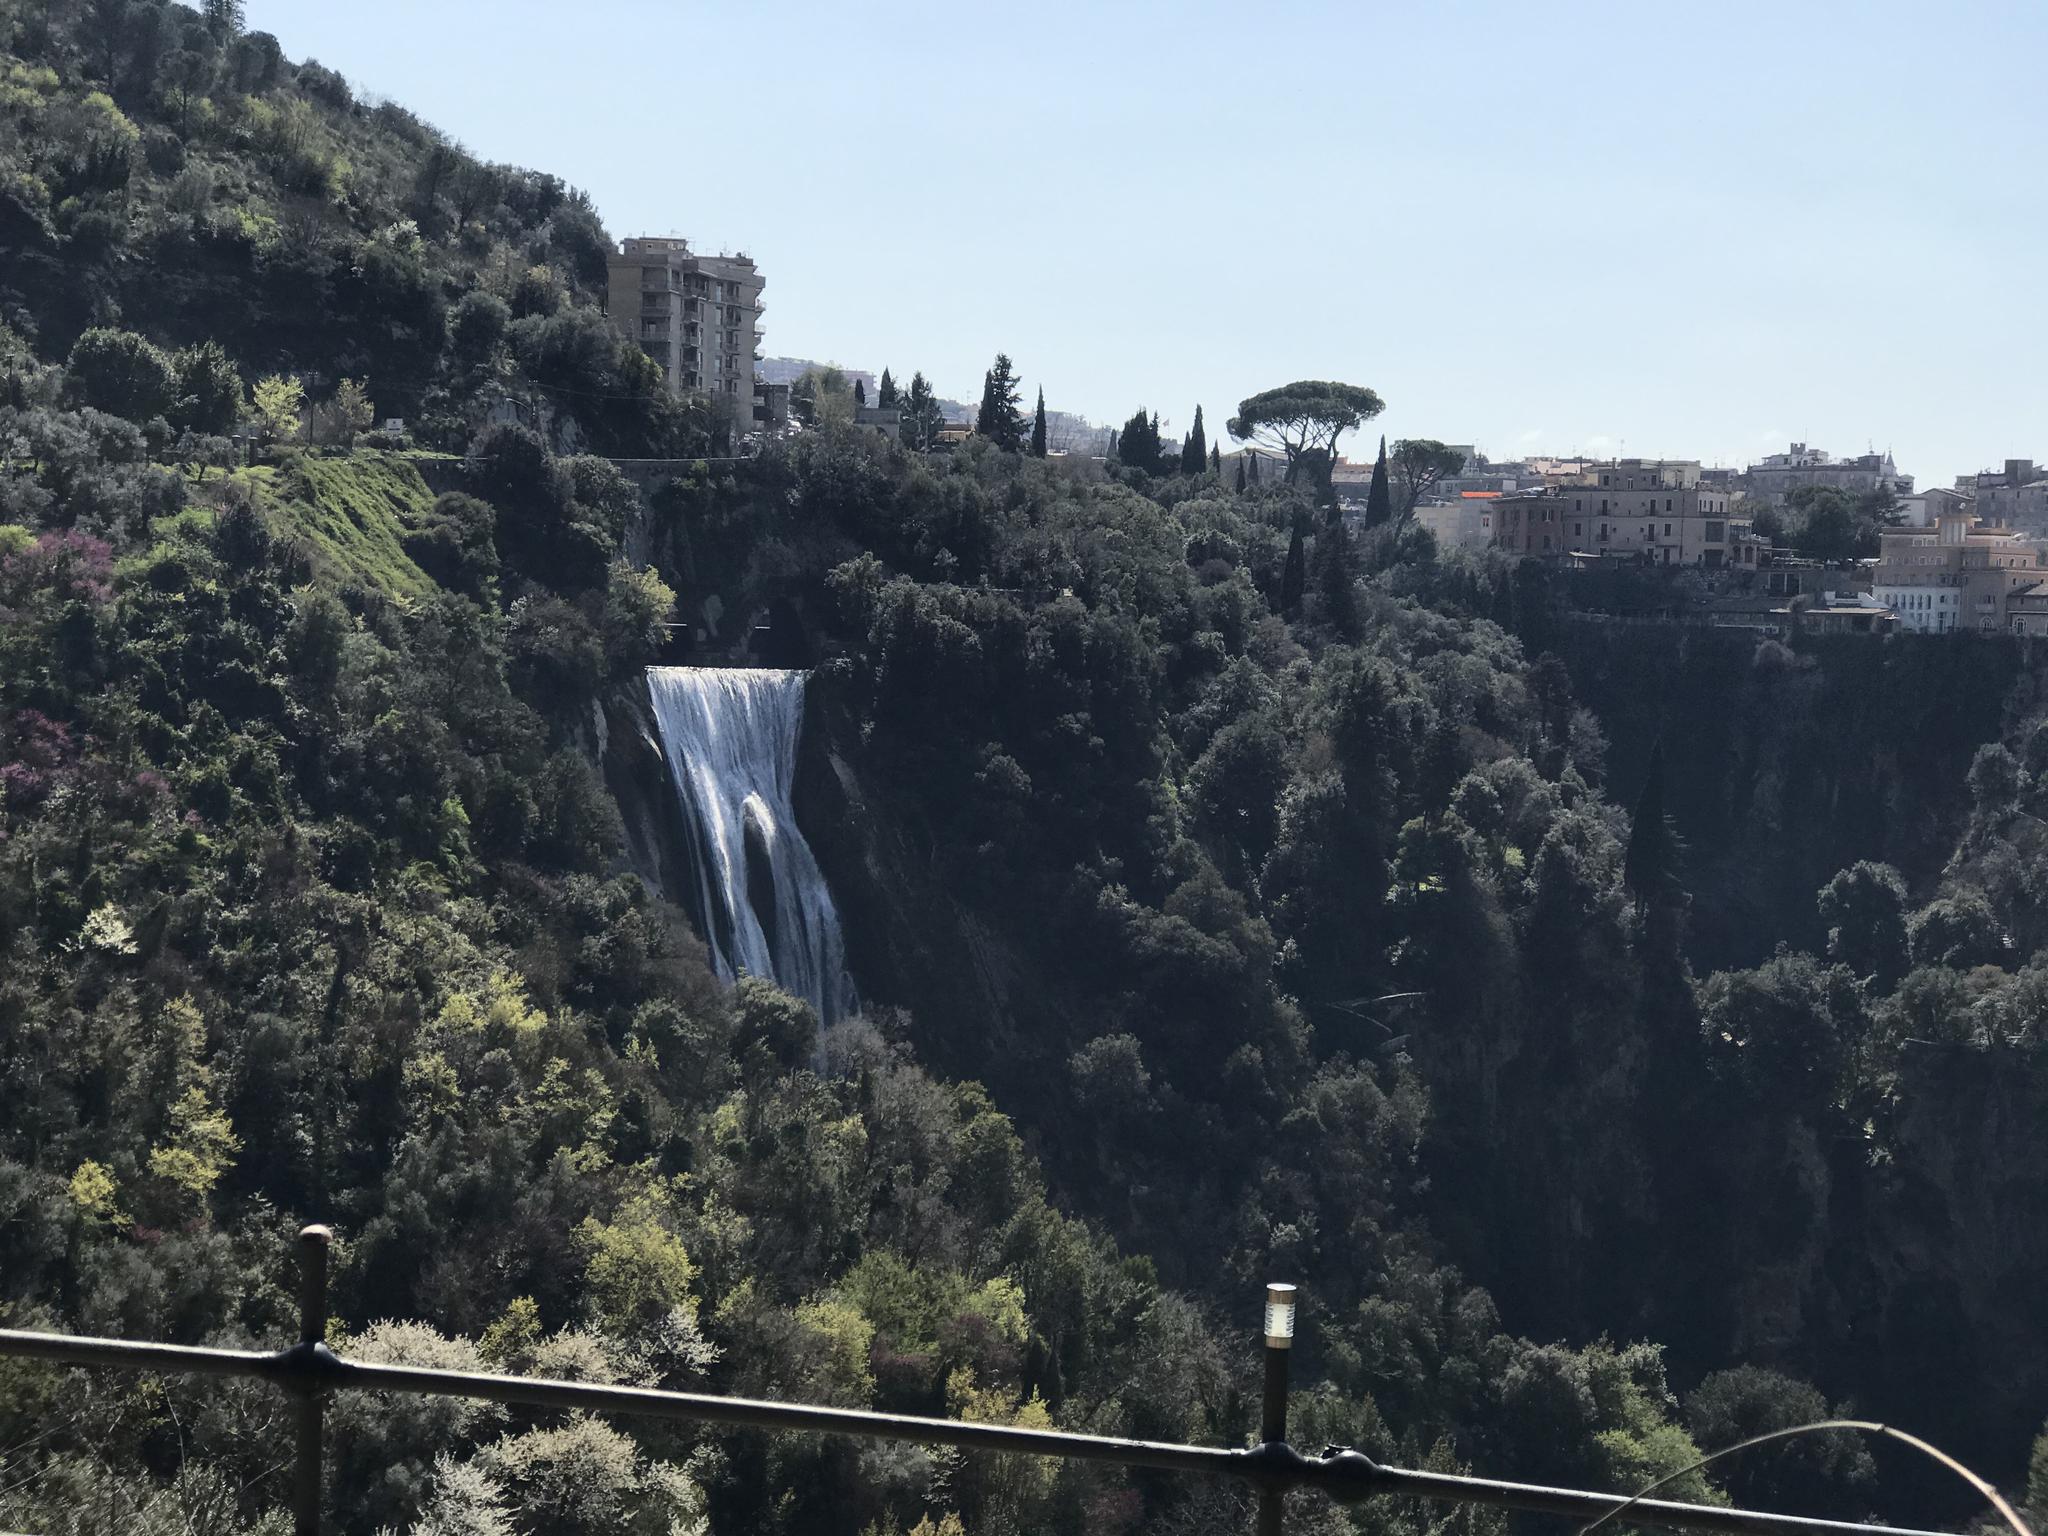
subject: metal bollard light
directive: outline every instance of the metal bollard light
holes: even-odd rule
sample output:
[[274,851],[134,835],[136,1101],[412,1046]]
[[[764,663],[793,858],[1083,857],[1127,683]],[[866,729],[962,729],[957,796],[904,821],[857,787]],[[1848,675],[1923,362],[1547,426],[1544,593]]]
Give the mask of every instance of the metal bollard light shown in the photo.
[[302,1358],[303,1379],[288,1379],[286,1385],[294,1393],[295,1453],[292,1501],[295,1536],[320,1536],[323,1489],[323,1446],[324,1390],[314,1378],[319,1356],[326,1354],[325,1336],[328,1319],[328,1271],[332,1231],[328,1226],[315,1224],[301,1228],[296,1243],[300,1273],[299,1343],[291,1353]]
[[[1264,1376],[1260,1438],[1260,1451],[1277,1462],[1293,1456],[1287,1441],[1289,1370],[1295,1322],[1297,1289],[1293,1284],[1274,1283],[1267,1285],[1264,1318]],[[1284,1505],[1284,1487],[1270,1482],[1261,1487],[1258,1498],[1256,1536],[1281,1536]]]

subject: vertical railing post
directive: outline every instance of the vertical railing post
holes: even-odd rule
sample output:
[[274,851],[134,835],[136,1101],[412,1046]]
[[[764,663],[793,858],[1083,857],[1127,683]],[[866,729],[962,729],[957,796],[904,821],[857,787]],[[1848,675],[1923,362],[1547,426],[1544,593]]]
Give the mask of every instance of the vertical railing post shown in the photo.
[[[309,1381],[296,1390],[294,1398],[295,1450],[292,1499],[295,1536],[320,1536],[323,1486],[323,1434],[324,1400]],[[299,1345],[309,1353],[312,1346],[324,1344],[328,1319],[328,1276],[331,1229],[323,1225],[307,1225],[301,1229],[296,1242],[299,1266]]]
[[[1267,1286],[1264,1319],[1264,1375],[1260,1438],[1263,1445],[1284,1445],[1287,1437],[1289,1370],[1296,1305],[1296,1286],[1277,1283]],[[1269,1484],[1260,1488],[1256,1526],[1257,1536],[1281,1536],[1284,1505],[1284,1489]]]

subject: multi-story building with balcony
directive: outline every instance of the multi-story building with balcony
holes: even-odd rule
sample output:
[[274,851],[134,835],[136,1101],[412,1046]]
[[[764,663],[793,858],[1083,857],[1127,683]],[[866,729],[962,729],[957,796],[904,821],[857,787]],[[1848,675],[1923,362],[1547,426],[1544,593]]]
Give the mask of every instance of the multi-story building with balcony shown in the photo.
[[2048,577],[2048,539],[1979,523],[1966,512],[1942,513],[1933,528],[1900,527],[1884,530],[1872,587],[1875,599],[1898,614],[1901,628],[1914,633],[1944,633],[1966,630],[1994,634],[2012,629],[2015,613],[2026,606],[2013,601]]
[[748,430],[756,420],[755,360],[761,337],[763,279],[750,257],[698,255],[680,238],[628,237],[609,264],[608,311],[615,326],[660,365],[671,392],[708,394],[738,431]]

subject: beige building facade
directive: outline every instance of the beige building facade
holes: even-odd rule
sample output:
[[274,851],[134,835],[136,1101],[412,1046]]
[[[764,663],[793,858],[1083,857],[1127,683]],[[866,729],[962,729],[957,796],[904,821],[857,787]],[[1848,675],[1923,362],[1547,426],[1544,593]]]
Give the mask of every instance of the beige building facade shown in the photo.
[[1495,507],[1499,498],[1483,494],[1460,495],[1457,499],[1417,504],[1414,513],[1415,521],[1432,534],[1441,548],[1484,548],[1494,543],[1495,525]]
[[1897,614],[1902,629],[1911,633],[2005,632],[2012,628],[2013,599],[2048,578],[2048,539],[1981,525],[1965,512],[1943,514],[1933,528],[1901,527],[1884,531],[1873,583],[1874,597]]
[[1752,535],[1747,518],[1731,514],[1731,493],[1702,483],[1697,461],[1621,460],[1589,466],[1578,481],[1537,492],[1500,497],[1496,502],[1496,545],[1518,553],[1629,556],[1649,564],[1755,568],[1769,546]]
[[745,431],[756,422],[755,358],[760,344],[763,279],[750,257],[697,255],[681,238],[628,237],[609,265],[608,312],[619,332],[639,345],[661,367],[672,394],[707,394],[738,431]]
[[1875,452],[1839,460],[1829,453],[1802,443],[1791,443],[1786,453],[1770,455],[1749,466],[1742,476],[1743,490],[1754,501],[1782,504],[1800,487],[1825,487],[1858,494],[1884,488],[1905,496],[1914,490],[1913,476],[1899,472],[1889,452]]

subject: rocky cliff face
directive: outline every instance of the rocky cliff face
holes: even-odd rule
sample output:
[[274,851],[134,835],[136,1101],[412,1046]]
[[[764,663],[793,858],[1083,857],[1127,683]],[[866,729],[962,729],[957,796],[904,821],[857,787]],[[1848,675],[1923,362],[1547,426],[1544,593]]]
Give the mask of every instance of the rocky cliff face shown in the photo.
[[[968,1076],[980,1069],[992,1044],[1015,1035],[1011,1000],[1027,991],[1018,957],[941,891],[901,806],[880,803],[860,782],[858,735],[834,696],[830,675],[821,671],[811,679],[794,790],[797,818],[833,892],[844,930],[849,968],[864,1005],[905,1009],[919,1023],[919,1055],[942,1070]],[[590,742],[620,810],[625,836],[621,863],[663,898],[690,913],[698,883],[689,838],[644,683],[617,691],[596,711]]]
[[947,895],[936,879],[928,849],[921,850],[912,809],[869,791],[859,771],[859,733],[839,700],[829,668],[814,673],[799,754],[795,798],[797,816],[835,894],[845,934],[849,965],[864,1000],[871,1005],[907,1009],[916,1024],[919,1057],[948,1075],[977,1075],[988,1051],[1015,1037],[1014,1001],[1028,990],[1018,956]]
[[2000,637],[1949,636],[1835,637],[1802,641],[1796,650],[1734,630],[1603,625],[1585,621],[1566,624],[1554,639],[1580,702],[1594,713],[1609,741],[1607,793],[1618,805],[1633,805],[1654,748],[1664,746],[1666,804],[1688,846],[1683,880],[1691,896],[1687,951],[1698,971],[1756,964],[1780,942],[1819,953],[1826,941],[1813,904],[1816,891],[1839,870],[1865,857],[1895,864],[1918,893],[1929,888],[1954,848],[1970,803],[1965,778],[1975,752],[2048,696],[2048,646]]
[[594,709],[593,747],[607,785],[618,804],[624,829],[623,865],[659,895],[687,912],[695,900],[698,873],[691,865],[691,841],[661,745],[644,679],[615,691]]

